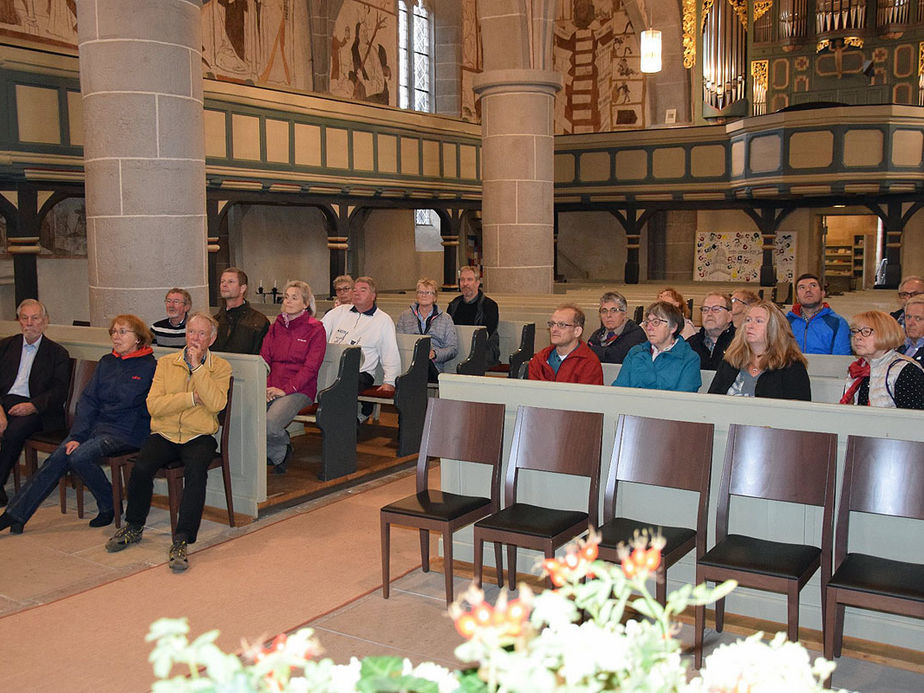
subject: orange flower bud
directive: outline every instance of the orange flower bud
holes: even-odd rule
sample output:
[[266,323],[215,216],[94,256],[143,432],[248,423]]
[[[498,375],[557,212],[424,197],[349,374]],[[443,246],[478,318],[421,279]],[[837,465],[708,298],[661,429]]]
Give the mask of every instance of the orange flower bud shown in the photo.
[[469,614],[464,614],[455,620],[455,626],[460,635],[469,640],[475,633],[477,631],[478,625],[473,616]]
[[581,557],[585,560],[589,562],[596,560],[598,556],[598,544],[594,542],[595,543],[589,543],[583,546],[580,551]]
[[632,561],[631,557],[627,557],[622,561],[621,566],[626,577],[630,578],[634,577],[637,571],[637,564]]
[[661,553],[659,549],[655,548],[650,548],[645,552],[644,565],[645,569],[650,572],[656,570],[660,564],[661,560]]
[[475,606],[474,606],[471,613],[474,618],[479,625],[487,625],[492,621],[493,609],[489,603],[482,602]]
[[580,559],[576,553],[569,553],[565,555],[564,563],[569,569],[574,570],[578,566]]

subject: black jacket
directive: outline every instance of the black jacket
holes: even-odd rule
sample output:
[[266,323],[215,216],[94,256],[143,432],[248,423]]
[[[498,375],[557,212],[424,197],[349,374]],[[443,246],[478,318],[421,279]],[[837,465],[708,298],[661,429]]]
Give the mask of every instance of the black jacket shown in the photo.
[[688,339],[688,343],[695,352],[700,356],[701,366],[701,370],[717,370],[719,365],[722,361],[726,350],[730,344],[736,332],[734,325],[730,324],[718,337],[711,354],[705,344],[705,328],[700,328],[699,332]]
[[643,329],[631,319],[627,319],[622,332],[615,340],[605,347],[602,342],[607,332],[606,327],[601,327],[590,336],[587,343],[602,363],[609,363],[622,364],[629,350],[634,346],[647,341],[647,336]]
[[[47,337],[43,336],[31,368],[29,380],[30,401],[36,409],[41,418],[44,430],[64,429],[65,423],[64,405],[67,398],[71,374],[71,363],[68,352],[65,348]],[[19,368],[22,351],[23,337],[21,333],[0,340],[0,395],[7,394],[15,381]]]
[[[766,371],[759,376],[755,388],[755,397],[783,399],[811,401],[811,389],[809,377],[804,365],[799,362],[795,362],[788,366],[777,370]],[[709,389],[709,393],[718,394],[725,394],[737,378],[739,370],[723,359],[717,369]]]
[[218,323],[218,330],[216,339],[210,350],[214,351],[247,354],[259,354],[263,339],[269,329],[269,322],[265,315],[251,307],[249,303],[245,301],[242,305],[231,309],[221,308],[215,317]]

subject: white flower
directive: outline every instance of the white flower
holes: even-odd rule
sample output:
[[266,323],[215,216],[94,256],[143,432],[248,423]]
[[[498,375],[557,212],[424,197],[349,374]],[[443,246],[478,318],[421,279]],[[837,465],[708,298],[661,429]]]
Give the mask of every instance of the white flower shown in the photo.
[[357,683],[360,678],[361,666],[361,662],[357,657],[352,657],[348,665],[336,665],[332,667],[330,674],[330,684],[332,693],[355,693]]
[[439,688],[440,693],[455,693],[459,686],[458,680],[453,672],[443,667],[431,662],[423,662],[416,667],[409,673],[414,676],[421,678],[437,683]]

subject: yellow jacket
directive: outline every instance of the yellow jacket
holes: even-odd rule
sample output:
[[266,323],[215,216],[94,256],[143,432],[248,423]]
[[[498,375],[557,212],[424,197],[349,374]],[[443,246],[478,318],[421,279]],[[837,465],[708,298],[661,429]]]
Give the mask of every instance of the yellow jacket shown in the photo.
[[[217,414],[225,407],[231,374],[231,365],[225,360],[208,352],[204,363],[192,372],[184,359],[185,349],[175,354],[169,354],[158,359],[153,381],[146,401],[151,417],[151,432],[159,434],[174,443],[184,443],[199,435],[215,433],[218,429]],[[195,404],[194,392],[198,394],[202,404]]]

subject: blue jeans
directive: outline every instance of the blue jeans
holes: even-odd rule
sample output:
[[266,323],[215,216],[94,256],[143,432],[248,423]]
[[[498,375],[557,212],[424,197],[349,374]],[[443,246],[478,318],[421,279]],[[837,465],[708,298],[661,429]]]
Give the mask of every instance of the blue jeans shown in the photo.
[[80,444],[69,456],[65,452],[65,443],[61,444],[44,462],[37,472],[11,500],[5,512],[16,521],[25,524],[41,504],[51,493],[68,470],[80,476],[86,487],[95,498],[99,514],[113,512],[112,489],[109,479],[99,465],[102,458],[131,451],[134,447],[111,435],[98,435]]
[[266,445],[267,458],[275,465],[283,461],[290,439],[286,429],[300,410],[311,403],[311,399],[303,393],[294,393],[277,398],[267,404],[266,423],[267,440]]

